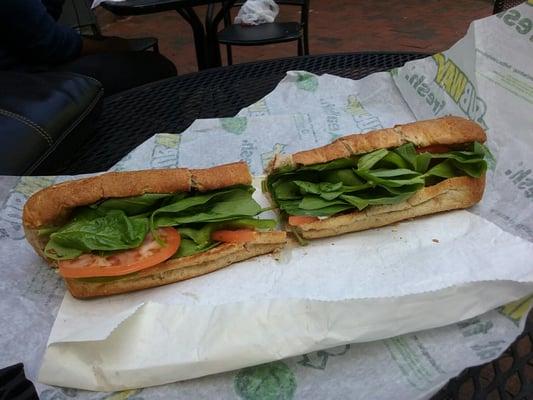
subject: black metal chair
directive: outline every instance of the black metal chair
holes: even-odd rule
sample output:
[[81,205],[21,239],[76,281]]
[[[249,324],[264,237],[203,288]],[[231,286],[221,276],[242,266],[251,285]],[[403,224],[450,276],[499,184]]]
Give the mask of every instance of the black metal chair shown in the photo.
[[[297,6],[301,9],[300,22],[277,22],[269,23],[253,26],[245,26],[238,24],[232,24],[229,9],[224,18],[224,29],[218,32],[217,38],[219,43],[226,45],[227,51],[227,58],[229,66],[233,63],[231,46],[253,46],[280,43],[294,41],[298,41],[298,55],[309,55],[308,30],[309,0],[280,0],[275,2],[280,5]],[[245,2],[238,2],[233,6],[240,6]]]
[[[97,39],[102,37],[102,35],[95,15],[91,8],[92,0],[68,0],[64,3],[62,13],[59,20],[62,23],[78,31],[80,34]],[[128,39],[132,51],[143,51],[152,49],[155,52],[159,53],[158,39],[153,37],[143,37],[137,38]]]
[[494,14],[501,12],[513,7],[517,6],[525,1],[523,0],[495,0],[494,4],[493,13]]

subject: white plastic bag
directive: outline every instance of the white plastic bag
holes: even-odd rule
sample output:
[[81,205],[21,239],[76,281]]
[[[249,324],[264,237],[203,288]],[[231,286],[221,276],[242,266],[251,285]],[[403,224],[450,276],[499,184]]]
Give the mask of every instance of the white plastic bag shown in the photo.
[[252,25],[257,25],[265,23],[270,23],[274,21],[279,12],[279,7],[274,0],[247,0],[241,7],[238,14],[235,18],[234,22],[235,24]]

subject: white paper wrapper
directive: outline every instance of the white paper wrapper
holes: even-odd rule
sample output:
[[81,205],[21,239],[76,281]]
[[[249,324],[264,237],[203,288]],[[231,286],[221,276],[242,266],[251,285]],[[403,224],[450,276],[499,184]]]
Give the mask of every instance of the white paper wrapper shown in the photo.
[[[180,136],[166,134],[154,136],[119,163],[115,170],[180,166],[203,167],[244,158],[257,175],[277,151],[287,153],[323,144],[338,136],[446,114],[467,115],[485,125],[497,163],[489,173],[487,191],[481,204],[468,211],[453,212],[375,230],[314,242],[307,248],[294,247],[284,252],[279,262],[268,256],[245,262],[194,280],[122,296],[83,302],[65,296],[52,330],[40,374],[43,383],[98,390],[112,390],[153,385],[241,368],[300,354],[304,355],[249,369],[123,394],[132,398],[243,398],[260,400],[270,398],[342,398],[411,399],[426,398],[464,368],[497,357],[519,333],[530,305],[528,299],[494,311],[487,311],[533,292],[532,240],[533,186],[530,155],[533,148],[530,86],[533,75],[531,41],[504,15],[475,22],[464,39],[446,53],[357,81],[298,72],[290,73],[271,94],[232,118],[197,121]],[[19,213],[27,195],[52,181],[45,178],[23,178],[11,191],[0,214],[0,266],[7,279],[0,284],[3,297],[0,330],[5,364],[24,361],[30,377],[34,377],[63,288],[55,274],[43,266],[22,238]],[[106,394],[54,389],[39,385],[42,398],[106,398]],[[533,21],[533,7],[525,4],[512,11]],[[448,326],[370,343],[354,344],[444,325]],[[251,393],[254,379],[262,382]]]

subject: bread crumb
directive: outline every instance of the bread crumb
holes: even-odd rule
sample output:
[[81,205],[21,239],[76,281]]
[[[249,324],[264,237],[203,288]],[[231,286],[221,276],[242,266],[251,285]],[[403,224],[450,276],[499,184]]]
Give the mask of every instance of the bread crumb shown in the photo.
[[433,240],[432,238],[432,242],[436,243],[440,243],[439,240],[434,238]]

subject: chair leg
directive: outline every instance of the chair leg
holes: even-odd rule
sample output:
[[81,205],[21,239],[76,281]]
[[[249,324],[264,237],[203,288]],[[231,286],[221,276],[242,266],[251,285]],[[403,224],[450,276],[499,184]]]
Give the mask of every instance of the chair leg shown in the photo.
[[297,42],[298,44],[298,56],[304,56],[303,41],[302,37],[299,37]]
[[153,46],[153,50],[154,52],[159,54],[160,53],[159,49],[159,45],[157,41]]
[[227,56],[227,61],[228,65],[232,65],[232,50],[230,45],[228,45],[226,46]]
[[303,39],[304,53],[305,55],[309,55],[309,44],[308,29],[307,25],[304,26],[303,35]]

